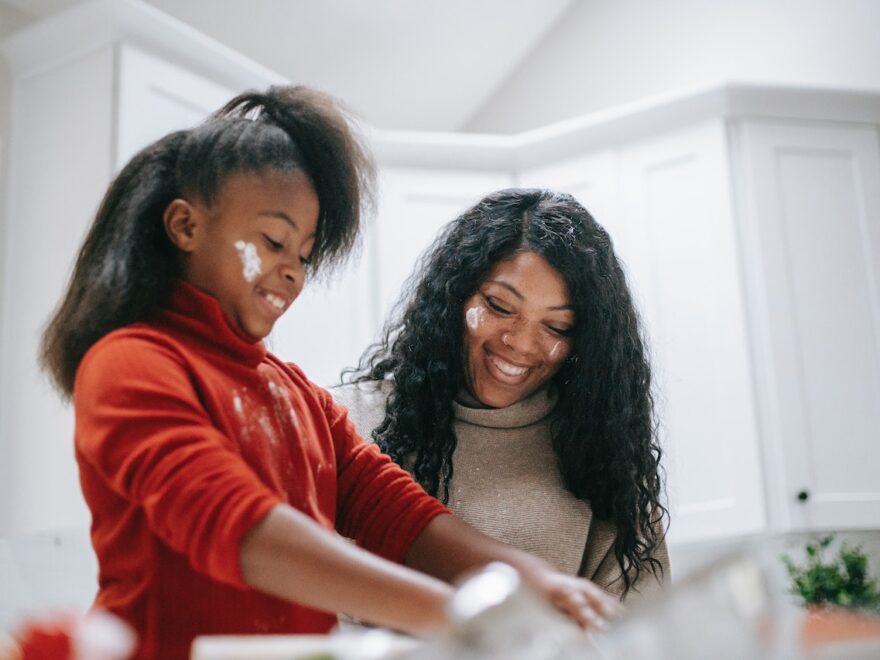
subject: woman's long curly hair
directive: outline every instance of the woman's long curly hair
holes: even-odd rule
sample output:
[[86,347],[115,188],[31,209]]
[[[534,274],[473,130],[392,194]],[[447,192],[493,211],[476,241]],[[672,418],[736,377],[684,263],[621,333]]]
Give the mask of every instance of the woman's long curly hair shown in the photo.
[[366,350],[357,369],[345,370],[343,379],[356,382],[389,379],[394,381],[383,421],[371,434],[380,447],[398,463],[405,464],[427,491],[447,502],[456,446],[452,401],[465,385],[463,306],[497,264],[527,250],[541,255],[565,279],[576,316],[570,356],[553,378],[559,396],[552,422],[553,445],[564,484],[574,496],[589,502],[595,515],[616,525],[615,555],[622,569],[625,595],[644,570],[659,576],[663,569],[653,554],[662,540],[662,519],[668,512],[661,502],[662,481],[651,385],[651,372],[632,297],[609,235],[571,195],[539,189],[509,189],[490,194],[448,225],[419,263],[378,343]]

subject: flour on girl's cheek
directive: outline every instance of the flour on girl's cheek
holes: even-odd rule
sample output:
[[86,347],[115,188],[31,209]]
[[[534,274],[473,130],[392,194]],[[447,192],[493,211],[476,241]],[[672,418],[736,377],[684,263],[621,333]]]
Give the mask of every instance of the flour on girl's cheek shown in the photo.
[[484,311],[482,307],[476,306],[467,309],[465,316],[467,326],[472,330],[477,330],[484,320]]
[[549,357],[554,360],[556,356],[562,343],[562,341],[557,341],[551,349],[549,353]]
[[251,282],[261,274],[261,260],[253,243],[240,240],[235,242],[235,247],[242,262],[243,268],[243,276],[247,282]]

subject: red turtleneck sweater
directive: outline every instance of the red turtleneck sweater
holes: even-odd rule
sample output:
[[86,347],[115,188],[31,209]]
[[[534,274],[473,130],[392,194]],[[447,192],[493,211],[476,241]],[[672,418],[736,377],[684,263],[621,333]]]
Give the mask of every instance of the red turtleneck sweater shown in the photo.
[[182,282],[152,322],[136,324],[110,333],[89,349],[78,370],[74,391],[76,452],[83,492],[92,513],[92,540],[99,562],[99,590],[95,604],[118,615],[134,626],[140,637],[139,658],[187,658],[192,639],[199,634],[289,633],[324,633],[337,622],[334,614],[286,602],[253,590],[243,583],[238,560],[242,537],[278,503],[286,503],[381,556],[399,562],[427,523],[446,509],[414,483],[409,475],[357,434],[344,408],[334,403],[329,393],[310,382],[296,366],[282,363],[259,343],[247,338],[228,321],[215,299]]

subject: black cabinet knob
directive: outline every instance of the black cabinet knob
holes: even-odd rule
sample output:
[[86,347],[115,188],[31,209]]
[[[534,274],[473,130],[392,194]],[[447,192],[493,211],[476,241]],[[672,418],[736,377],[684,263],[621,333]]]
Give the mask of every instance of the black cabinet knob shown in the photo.
[[806,490],[802,490],[798,492],[797,497],[798,501],[802,502],[806,502],[809,498],[809,492]]

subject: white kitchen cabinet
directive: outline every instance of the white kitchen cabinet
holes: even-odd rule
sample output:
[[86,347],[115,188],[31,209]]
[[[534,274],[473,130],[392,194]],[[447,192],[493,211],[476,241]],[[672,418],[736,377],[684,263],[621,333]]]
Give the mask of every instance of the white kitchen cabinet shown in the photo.
[[731,85],[535,130],[496,143],[476,135],[468,155],[459,136],[443,146],[437,138],[409,140],[404,158],[396,150],[393,167],[447,163],[457,159],[492,170],[507,162],[517,185],[555,188],[574,194],[609,231],[633,289],[648,334],[657,391],[672,521],[671,545],[763,532],[831,528],[880,528],[880,452],[876,440],[880,416],[880,95],[871,93]]
[[[42,21],[7,39],[2,46],[12,73],[12,134],[4,248],[0,324],[0,532],[13,533],[64,527],[88,521],[80,492],[72,449],[73,419],[71,407],[61,401],[36,363],[40,335],[66,285],[81,240],[112,177],[138,149],[168,132],[195,124],[232,97],[234,90],[266,86],[276,79],[242,63],[220,46],[211,52],[211,42],[144,4],[106,1],[88,3]],[[194,55],[188,60],[181,55],[188,47]],[[177,56],[178,64],[171,64],[164,56]],[[167,43],[170,53],[157,46]]]
[[622,220],[621,215],[617,173],[618,163],[617,151],[611,149],[565,159],[553,163],[525,169],[516,173],[516,184],[521,187],[549,188],[573,195],[607,231],[612,239],[615,251],[622,260],[627,264],[629,254],[627,229]]
[[723,121],[715,120],[549,166],[530,169],[519,176],[522,184],[550,187],[574,194],[609,232],[622,261],[644,323],[651,358],[672,518],[671,543],[759,531],[765,525],[758,432],[751,387],[745,313],[741,294]]
[[284,360],[296,363],[312,381],[322,386],[330,386],[340,382],[340,373],[344,368],[356,365],[361,353],[374,338],[375,297],[373,288],[371,228],[367,227],[361,254],[354,255],[346,265],[328,279],[307,282],[306,287],[289,310],[277,322],[266,344],[270,350]]
[[329,283],[307,288],[288,313],[278,321],[270,341],[273,351],[299,364],[312,379],[322,385],[338,384],[342,368],[356,366],[363,351],[379,337],[381,327],[387,319],[418,259],[442,227],[488,192],[511,185],[510,173],[467,172],[438,168],[409,168],[387,167],[380,170],[379,191],[375,216],[369,219],[364,232],[362,253],[356,257],[344,272]]
[[787,122],[745,119],[732,126],[732,137],[739,150],[737,182],[741,201],[741,237],[746,266],[757,372],[756,387],[763,425],[770,507],[775,526],[782,529],[880,528],[880,302],[880,153],[877,126],[826,122]]
[[[632,285],[648,332],[658,390],[675,544],[767,530],[880,527],[880,454],[875,439],[880,423],[880,138],[880,93],[720,84],[511,136],[371,133],[381,173],[378,214],[366,230],[362,257],[325,287],[310,285],[268,341],[276,354],[299,363],[317,383],[332,383],[376,336],[418,258],[442,226],[488,192],[511,185],[553,187],[573,193],[610,232]],[[71,449],[71,415],[36,368],[38,336],[65,284],[76,249],[110,179],[137,149],[171,130],[191,125],[245,87],[261,88],[283,80],[149,6],[129,0],[94,0],[47,19],[4,41],[3,47],[13,78],[13,122],[0,306],[0,531],[18,533],[85,521]]]
[[669,540],[674,543],[760,531],[765,524],[760,453],[747,332],[731,197],[724,124],[720,119],[660,136],[621,149],[619,157],[622,215],[631,239],[631,278],[645,318],[658,392],[662,444],[665,450],[672,525]]
[[193,72],[130,44],[122,43],[116,46],[118,67],[118,94],[115,100],[117,111],[115,170],[121,169],[140,149],[173,131],[191,127],[201,122],[212,112],[220,108],[239,91]]
[[427,249],[442,228],[487,194],[512,185],[512,177],[510,172],[472,172],[456,170],[428,168],[390,168],[382,168],[379,216],[375,236],[379,321],[384,321],[397,301],[404,283],[414,271],[418,259]]

